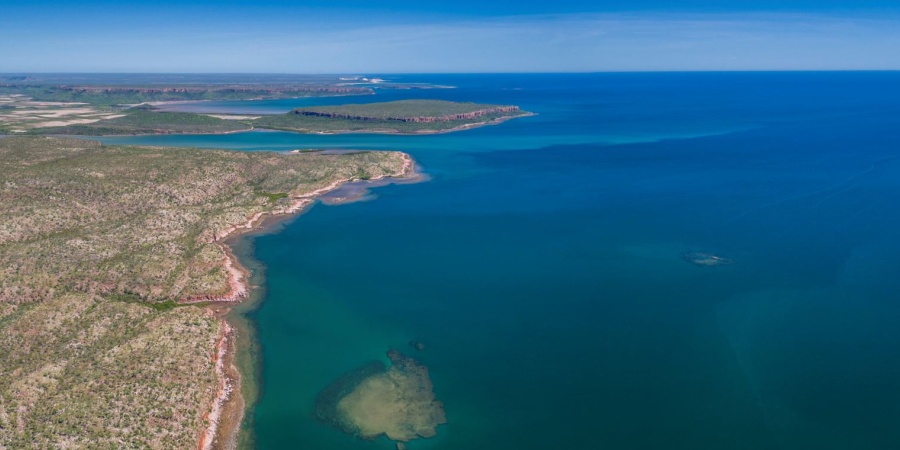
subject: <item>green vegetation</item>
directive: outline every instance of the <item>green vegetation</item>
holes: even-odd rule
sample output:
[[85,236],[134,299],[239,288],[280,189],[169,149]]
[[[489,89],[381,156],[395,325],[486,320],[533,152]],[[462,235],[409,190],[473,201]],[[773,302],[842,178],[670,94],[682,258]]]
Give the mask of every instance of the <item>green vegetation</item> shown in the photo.
[[76,86],[13,83],[0,85],[0,95],[22,94],[36,101],[65,102],[78,102],[98,106],[125,105],[149,102],[172,101],[270,99],[321,96],[373,94],[372,90],[367,88],[326,85],[210,85],[206,86],[194,85],[156,86]]
[[180,306],[177,302],[170,300],[166,301],[160,302],[149,302],[143,303],[151,308],[157,311],[162,312],[168,311],[177,307]]
[[354,179],[363,180],[369,180],[372,178],[370,174],[364,169],[363,168],[359,168],[354,174]]
[[146,301],[142,296],[127,292],[125,293],[113,293],[106,296],[110,300],[141,305],[152,309],[158,311],[162,312],[170,310],[180,306],[196,305],[198,304],[181,304],[173,300],[157,301]]
[[398,175],[405,162],[403,154],[384,152],[345,154],[283,154],[264,152],[247,153],[211,150],[105,146],[97,142],[29,136],[0,138],[0,199],[5,217],[0,223],[0,448],[195,448],[217,385],[212,355],[224,324],[205,307],[178,307],[184,299],[203,300],[227,294],[230,289],[217,236],[255,214],[283,210],[293,198],[365,171],[374,176]]
[[284,198],[288,198],[289,194],[284,192],[278,193],[258,192],[257,194],[267,199],[269,203],[273,203]]

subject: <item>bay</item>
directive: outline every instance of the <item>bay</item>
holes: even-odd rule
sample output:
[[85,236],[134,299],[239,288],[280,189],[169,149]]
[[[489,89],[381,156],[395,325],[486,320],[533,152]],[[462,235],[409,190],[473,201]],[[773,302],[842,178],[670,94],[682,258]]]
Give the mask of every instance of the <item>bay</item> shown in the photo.
[[[297,148],[380,149],[409,152],[432,178],[426,183],[376,188],[374,200],[338,206],[319,205],[271,233],[249,238],[253,256],[265,269],[265,294],[259,308],[247,314],[258,332],[261,394],[251,417],[256,448],[393,448],[388,440],[362,441],[315,421],[312,410],[316,394],[338,376],[395,348],[416,357],[429,367],[438,398],[445,403],[448,420],[435,438],[410,442],[409,449],[509,448],[871,449],[900,447],[900,305],[900,240],[896,232],[900,223],[900,73],[866,73],[783,73],[436,75],[381,76],[392,80],[454,85],[456,89],[377,94],[365,100],[411,97],[516,104],[539,115],[460,133],[428,136],[347,135],[317,136],[266,131],[216,136],[164,136],[105,138],[105,142],[282,151]],[[735,260],[733,265],[701,268],[681,259],[687,251],[706,251]],[[295,103],[220,105],[232,111],[291,109]],[[411,349],[409,340],[424,342],[425,351]]]

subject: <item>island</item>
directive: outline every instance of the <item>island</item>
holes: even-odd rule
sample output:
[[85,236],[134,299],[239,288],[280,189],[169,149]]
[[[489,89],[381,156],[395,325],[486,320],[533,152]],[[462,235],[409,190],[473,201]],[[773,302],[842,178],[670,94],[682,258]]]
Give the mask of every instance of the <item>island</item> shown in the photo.
[[0,137],[0,198],[5,212],[0,227],[0,448],[217,448],[235,432],[221,427],[241,420],[223,420],[244,413],[234,361],[235,331],[223,317],[228,305],[239,301],[248,294],[247,274],[224,243],[225,238],[255,228],[263,217],[299,212],[318,196],[352,180],[407,176],[413,169],[412,159],[400,152],[299,153],[247,152],[177,148],[110,146],[88,140],[31,136]]

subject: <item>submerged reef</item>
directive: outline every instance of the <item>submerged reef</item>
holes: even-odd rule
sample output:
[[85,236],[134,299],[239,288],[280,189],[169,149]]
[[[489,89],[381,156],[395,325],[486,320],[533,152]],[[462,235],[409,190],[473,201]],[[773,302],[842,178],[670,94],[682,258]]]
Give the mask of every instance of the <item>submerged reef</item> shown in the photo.
[[436,426],[446,423],[443,404],[436,400],[427,368],[415,360],[391,349],[388,354],[392,366],[386,368],[381,362],[369,363],[341,377],[323,390],[316,400],[315,414],[318,419],[364,439],[374,439],[383,435],[392,440],[400,442],[436,436]]
[[314,411],[317,419],[330,425],[335,426],[349,433],[355,432],[352,427],[346,426],[337,409],[338,402],[357,387],[361,383],[368,378],[385,373],[387,369],[384,363],[377,361],[372,361],[345,374],[338,378],[319,393],[316,399]]
[[707,267],[713,267],[734,264],[733,260],[706,252],[701,252],[691,251],[683,254],[682,257],[685,261],[689,262],[698,266]]

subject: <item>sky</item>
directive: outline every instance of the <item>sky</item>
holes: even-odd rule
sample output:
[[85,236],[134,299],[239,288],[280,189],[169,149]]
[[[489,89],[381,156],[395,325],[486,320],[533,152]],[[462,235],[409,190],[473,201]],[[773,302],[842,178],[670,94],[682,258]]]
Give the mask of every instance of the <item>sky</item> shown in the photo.
[[254,0],[145,1],[111,0],[0,0],[0,73],[65,72],[266,73],[574,72],[619,71],[790,70],[900,70],[900,0],[678,0],[676,7],[671,0],[481,0],[475,1],[381,0]]

